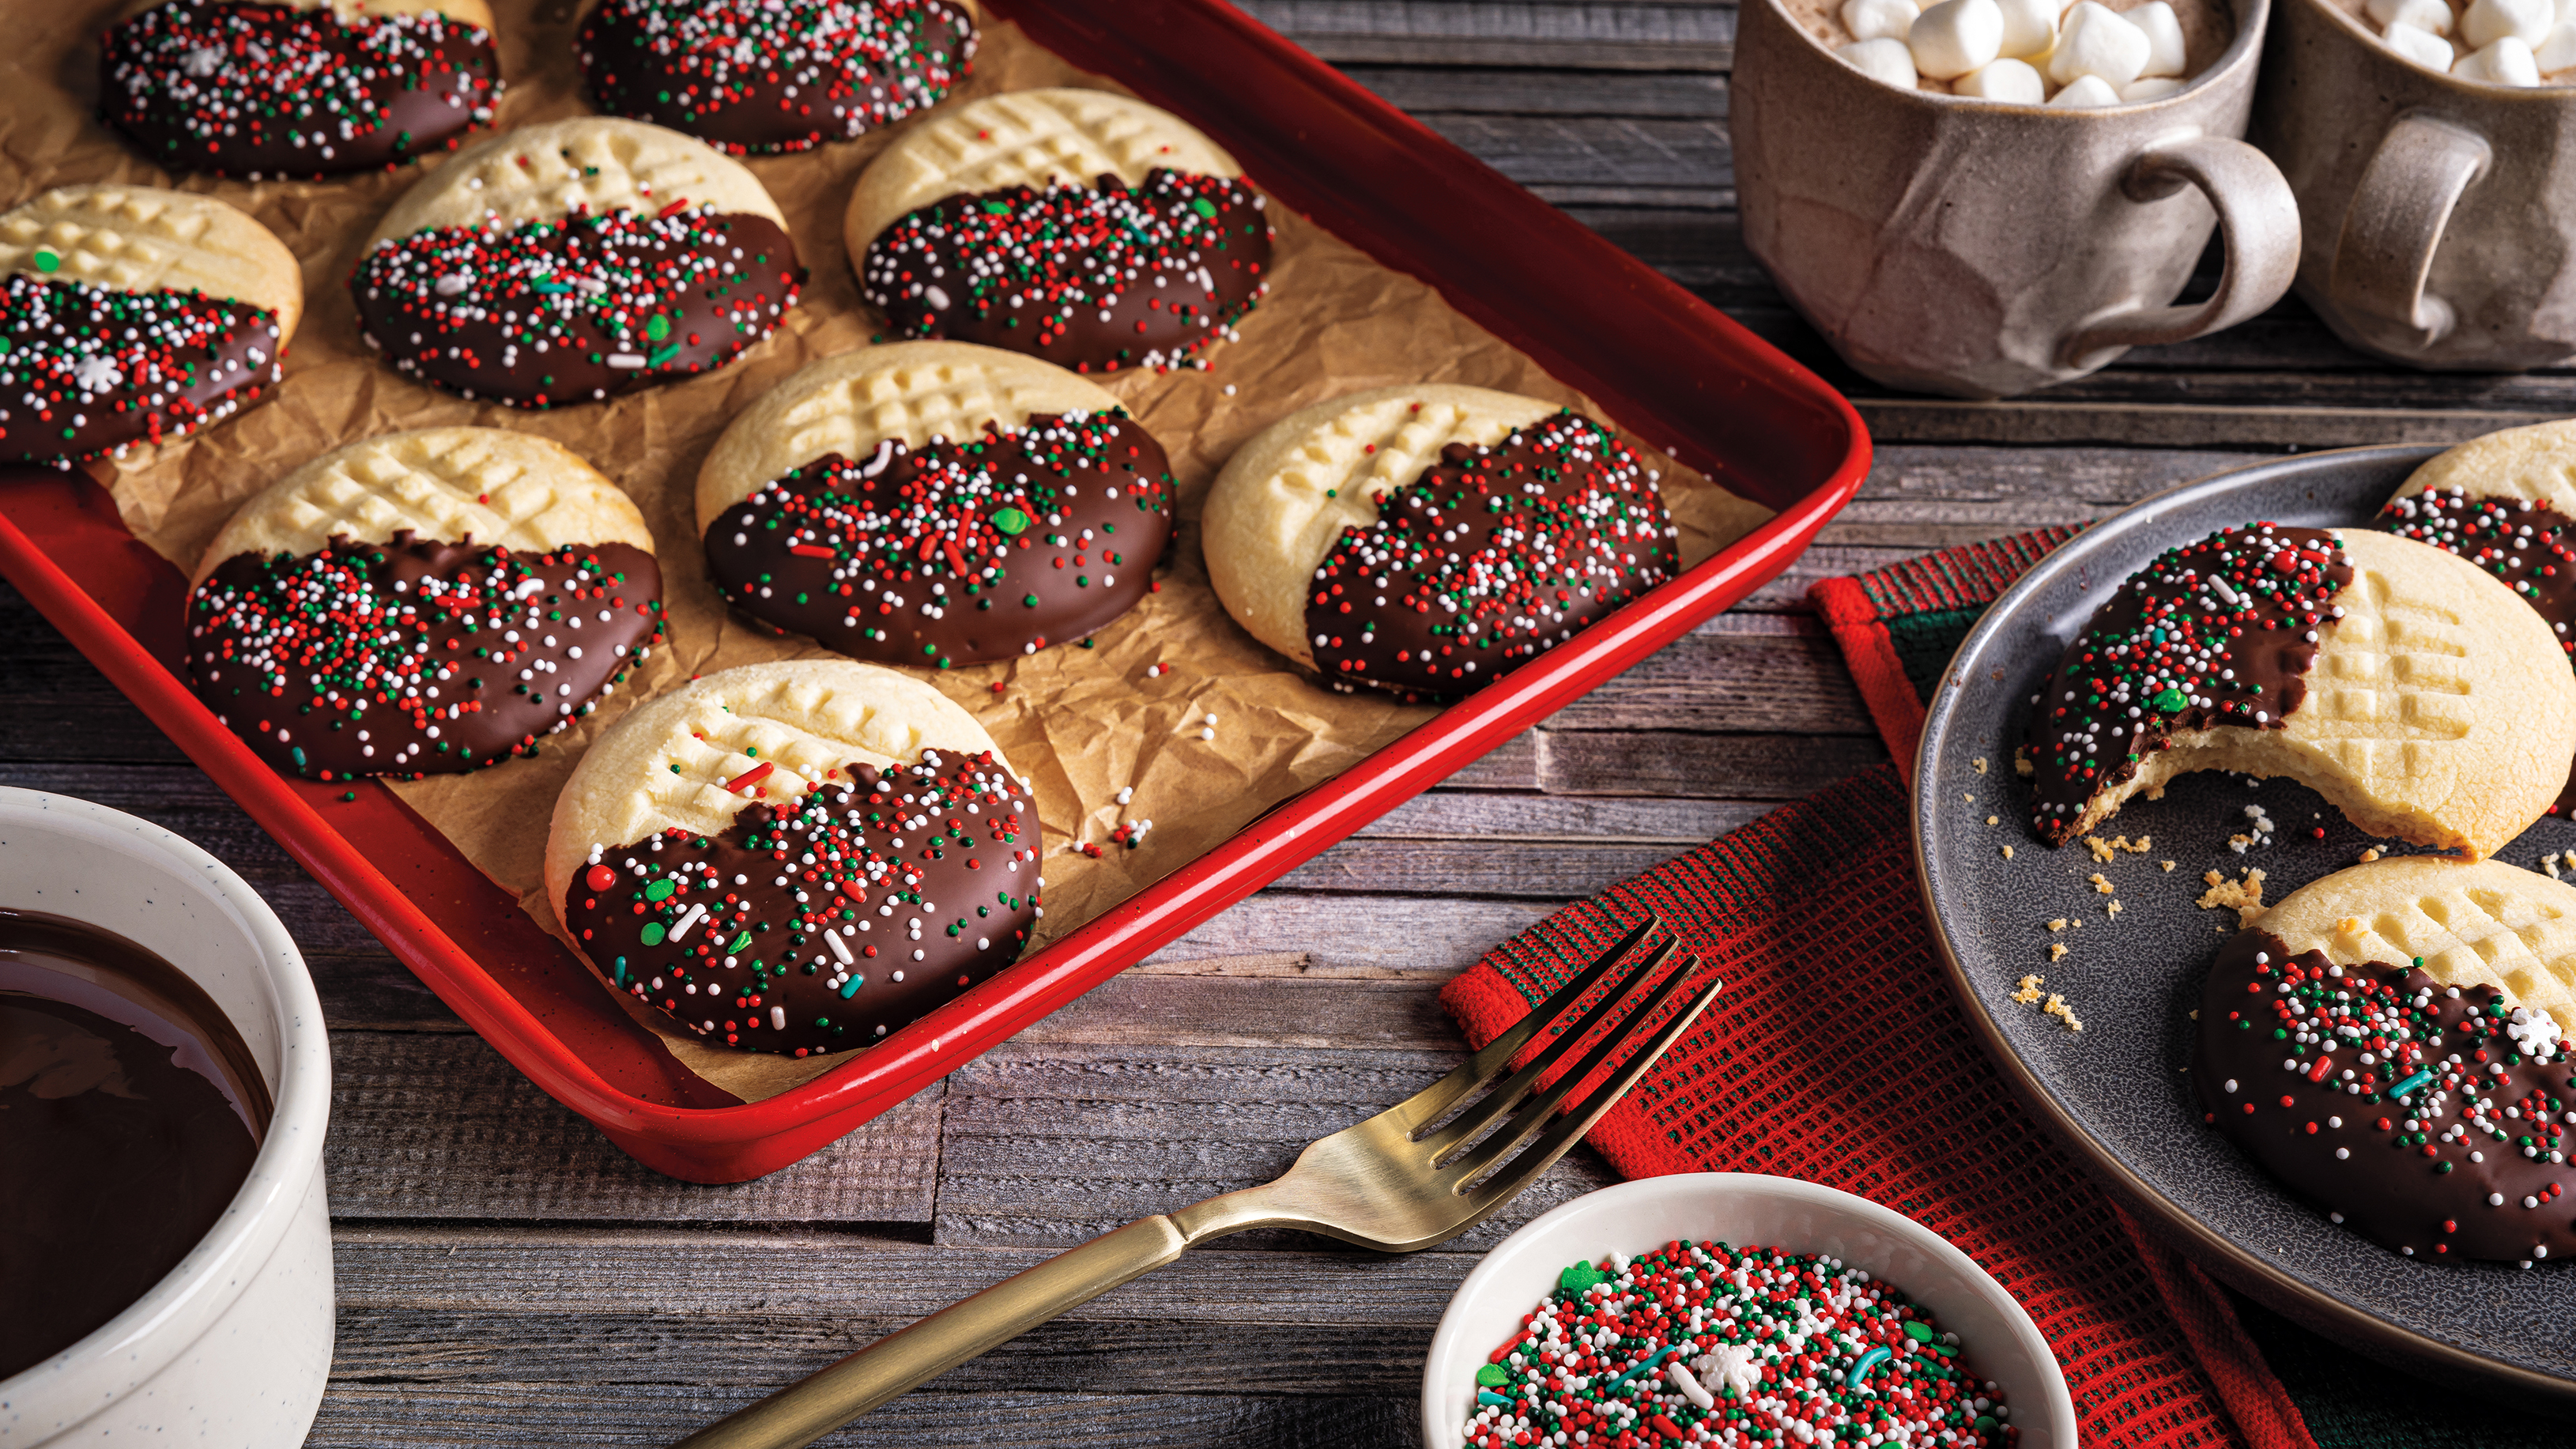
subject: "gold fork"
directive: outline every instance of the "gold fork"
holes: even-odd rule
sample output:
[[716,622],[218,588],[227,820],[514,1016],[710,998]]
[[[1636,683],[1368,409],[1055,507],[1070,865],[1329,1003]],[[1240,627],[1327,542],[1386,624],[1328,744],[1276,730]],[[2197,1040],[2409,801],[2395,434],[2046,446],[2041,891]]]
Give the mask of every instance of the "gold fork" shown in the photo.
[[1443,1080],[1370,1119],[1311,1144],[1278,1180],[1120,1227],[907,1327],[681,1441],[677,1449],[796,1449],[882,1403],[1212,1239],[1255,1228],[1305,1228],[1379,1251],[1410,1252],[1448,1240],[1496,1212],[1558,1160],[1691,1024],[1724,983],[1706,984],[1623,1066],[1561,1118],[1555,1115],[1565,1099],[1646,1025],[1687,982],[1698,962],[1684,953],[1675,969],[1542,1092],[1540,1080],[1679,950],[1667,939],[1526,1065],[1450,1121],[1442,1119],[1503,1073],[1518,1050],[1583,998],[1661,924],[1653,916]]

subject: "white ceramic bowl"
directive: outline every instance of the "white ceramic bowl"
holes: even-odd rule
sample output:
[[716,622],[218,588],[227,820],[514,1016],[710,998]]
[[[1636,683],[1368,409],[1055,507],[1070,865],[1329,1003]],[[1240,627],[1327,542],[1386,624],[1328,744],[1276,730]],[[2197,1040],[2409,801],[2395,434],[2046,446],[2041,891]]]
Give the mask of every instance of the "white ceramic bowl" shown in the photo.
[[1827,1254],[1867,1270],[1930,1310],[1944,1330],[1959,1334],[1975,1372],[1996,1382],[2021,1432],[2020,1449],[2077,1449],[2072,1401],[2054,1356],[2020,1304],[1968,1257],[1932,1231],[1866,1199],[1794,1179],[1757,1174],[1697,1173],[1642,1179],[1589,1193],[1536,1218],[1491,1250],[1460,1286],[1440,1321],[1427,1360],[1421,1405],[1425,1449],[1456,1449],[1474,1404],[1474,1372],[1556,1285],[1561,1269],[1579,1260],[1596,1261],[1614,1250],[1636,1255],[1681,1238]]
[[276,1107],[246,1181],[206,1237],[140,1300],[53,1358],[0,1382],[0,1446],[217,1444],[253,1448],[302,1444],[316,1413],[331,1363],[334,1324],[331,1249],[321,1156],[330,1095],[330,1064],[319,1001],[297,948],[272,911],[240,877],[205,851],[148,821],[66,796],[0,787],[0,906],[79,919],[149,948],[189,976],[223,1009],[258,1063]]

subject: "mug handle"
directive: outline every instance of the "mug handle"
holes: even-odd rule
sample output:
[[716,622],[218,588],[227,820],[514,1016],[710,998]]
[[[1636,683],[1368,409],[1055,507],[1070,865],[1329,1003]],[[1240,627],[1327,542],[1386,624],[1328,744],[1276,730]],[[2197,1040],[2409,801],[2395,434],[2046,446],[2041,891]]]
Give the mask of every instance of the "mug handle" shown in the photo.
[[2270,158],[2240,139],[2196,134],[2153,143],[2140,153],[2122,179],[2122,194],[2140,203],[2162,200],[2189,185],[2198,187],[2216,210],[2225,252],[2225,267],[2215,293],[2203,303],[2128,308],[2090,322],[2069,335],[2061,349],[2061,365],[2089,372],[2122,348],[2188,340],[2231,327],[2266,310],[2286,294],[2296,274],[2300,247],[2300,224],[2295,195]]
[[2438,341],[2454,327],[2457,315],[2446,301],[2425,291],[2432,262],[2460,197],[2491,165],[2492,151],[2485,138],[2456,125],[2409,112],[2394,120],[2365,169],[2348,205],[2329,273],[2328,296],[2337,309],[2385,335],[2391,350],[2414,351]]

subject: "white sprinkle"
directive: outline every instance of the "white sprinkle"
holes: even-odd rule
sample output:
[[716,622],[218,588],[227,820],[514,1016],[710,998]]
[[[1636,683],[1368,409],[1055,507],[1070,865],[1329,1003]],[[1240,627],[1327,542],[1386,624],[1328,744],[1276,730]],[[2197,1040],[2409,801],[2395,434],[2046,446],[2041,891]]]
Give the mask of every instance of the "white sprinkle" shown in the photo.
[[685,915],[669,933],[666,939],[675,942],[681,939],[706,913],[706,908],[702,903],[692,904]]

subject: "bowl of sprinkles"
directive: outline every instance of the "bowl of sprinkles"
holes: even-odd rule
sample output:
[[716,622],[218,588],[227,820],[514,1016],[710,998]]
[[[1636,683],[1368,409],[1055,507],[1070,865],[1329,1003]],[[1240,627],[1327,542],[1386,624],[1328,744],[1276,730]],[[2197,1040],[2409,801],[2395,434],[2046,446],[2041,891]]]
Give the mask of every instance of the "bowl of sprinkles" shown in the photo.
[[1462,1284],[1442,1317],[1427,1359],[1422,1402],[1424,1443],[1432,1449],[1594,1445],[1607,1449],[1694,1449],[1698,1446],[1900,1446],[1904,1449],[2075,1449],[2073,1403],[2052,1353],[2021,1305],[1968,1257],[1932,1231],[1862,1198],[1798,1180],[1756,1174],[1702,1173],[1643,1179],[1588,1194],[1535,1219],[1496,1247]]

